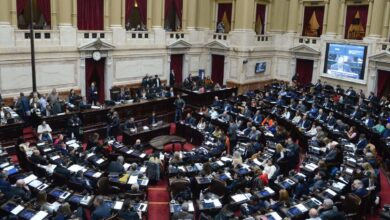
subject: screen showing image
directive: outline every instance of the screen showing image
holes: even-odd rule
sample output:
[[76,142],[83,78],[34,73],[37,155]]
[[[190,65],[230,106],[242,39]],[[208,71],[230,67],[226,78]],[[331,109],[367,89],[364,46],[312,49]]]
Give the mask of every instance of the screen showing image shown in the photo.
[[330,75],[337,77],[356,79],[364,79],[364,73],[366,53],[367,47],[365,46],[356,45],[342,44],[328,43],[327,48],[325,60],[324,72]]
[[266,70],[266,62],[259,62],[261,63],[256,63],[255,68],[255,73],[264,73]]

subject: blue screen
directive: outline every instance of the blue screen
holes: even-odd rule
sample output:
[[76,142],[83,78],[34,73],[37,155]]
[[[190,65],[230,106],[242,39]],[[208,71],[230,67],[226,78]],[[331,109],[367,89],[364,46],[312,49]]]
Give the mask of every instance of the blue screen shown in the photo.
[[327,52],[324,70],[324,72],[330,75],[337,77],[356,79],[364,79],[364,69],[365,65],[366,51],[367,47],[359,45],[340,44],[328,43],[327,46]]

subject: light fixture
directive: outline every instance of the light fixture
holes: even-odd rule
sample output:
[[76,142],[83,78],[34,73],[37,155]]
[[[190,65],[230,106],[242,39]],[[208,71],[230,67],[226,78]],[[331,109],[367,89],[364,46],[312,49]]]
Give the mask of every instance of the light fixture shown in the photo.
[[135,0],[134,5],[135,8],[138,8],[138,4],[137,0]]

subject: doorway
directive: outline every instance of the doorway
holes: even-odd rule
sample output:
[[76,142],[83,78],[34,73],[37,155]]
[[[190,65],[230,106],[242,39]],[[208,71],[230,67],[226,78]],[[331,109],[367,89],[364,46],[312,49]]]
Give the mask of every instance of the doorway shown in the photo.
[[90,104],[90,87],[92,82],[94,82],[97,88],[98,94],[98,99],[99,103],[103,104],[105,99],[105,84],[104,80],[105,64],[105,58],[100,59],[102,60],[96,61],[92,59],[86,59],[86,63],[85,80],[86,84],[85,86],[86,90],[85,93],[88,101]]
[[296,59],[296,73],[300,74],[299,75],[298,81],[301,86],[305,86],[311,83],[312,83],[313,66],[314,62],[313,60],[301,59]]
[[219,55],[212,55],[212,69],[211,78],[214,83],[218,83],[221,86],[223,86],[224,78],[224,68],[225,56]]

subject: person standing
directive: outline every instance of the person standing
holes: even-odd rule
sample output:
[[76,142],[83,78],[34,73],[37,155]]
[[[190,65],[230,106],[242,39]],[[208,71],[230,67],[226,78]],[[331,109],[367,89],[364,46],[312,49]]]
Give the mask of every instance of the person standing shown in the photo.
[[175,108],[176,106],[175,115],[174,122],[177,122],[181,120],[183,111],[184,111],[185,106],[185,102],[178,93],[176,100],[174,102]]
[[169,80],[170,83],[170,85],[172,88],[175,84],[175,74],[173,68],[170,73],[170,79],[169,77],[170,82]]
[[92,81],[89,93],[90,97],[90,103],[93,105],[97,105],[98,97],[98,92],[97,88],[94,81],[93,83]]

